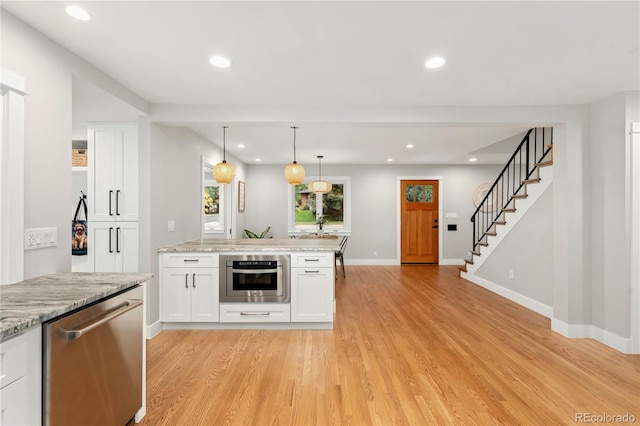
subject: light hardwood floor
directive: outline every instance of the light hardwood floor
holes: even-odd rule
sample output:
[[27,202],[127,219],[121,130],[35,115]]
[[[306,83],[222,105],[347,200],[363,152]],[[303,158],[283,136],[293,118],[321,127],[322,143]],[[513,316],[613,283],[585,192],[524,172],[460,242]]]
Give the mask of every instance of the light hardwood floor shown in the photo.
[[337,310],[334,331],[164,331],[148,343],[148,408],[142,425],[320,425],[343,424],[372,425],[473,425],[514,424],[533,425],[574,424],[577,413],[589,413],[595,416],[632,414],[640,424],[640,355],[625,355],[591,339],[568,339],[550,331],[550,320],[459,278],[457,268],[428,265],[397,266],[347,266],[347,278],[336,281]]

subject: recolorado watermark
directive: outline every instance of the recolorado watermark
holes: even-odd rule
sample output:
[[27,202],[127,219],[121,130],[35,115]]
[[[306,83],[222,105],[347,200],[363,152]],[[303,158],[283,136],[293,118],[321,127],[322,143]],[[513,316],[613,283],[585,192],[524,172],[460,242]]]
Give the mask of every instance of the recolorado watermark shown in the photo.
[[578,423],[622,423],[634,423],[638,420],[635,415],[629,413],[623,414],[598,414],[583,412],[585,413],[575,413],[575,422]]

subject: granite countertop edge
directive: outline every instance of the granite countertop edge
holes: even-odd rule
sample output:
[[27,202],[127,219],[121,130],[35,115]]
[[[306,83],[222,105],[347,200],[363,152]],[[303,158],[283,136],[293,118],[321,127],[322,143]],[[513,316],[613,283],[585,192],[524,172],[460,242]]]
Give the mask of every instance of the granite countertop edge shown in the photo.
[[196,240],[179,243],[158,248],[157,253],[213,253],[249,251],[262,252],[319,252],[334,251],[339,248],[339,239],[232,239],[226,240],[204,239]]
[[0,286],[0,340],[4,340],[24,332],[42,323],[70,312],[150,280],[154,275],[150,273],[56,273],[34,278],[17,283]]

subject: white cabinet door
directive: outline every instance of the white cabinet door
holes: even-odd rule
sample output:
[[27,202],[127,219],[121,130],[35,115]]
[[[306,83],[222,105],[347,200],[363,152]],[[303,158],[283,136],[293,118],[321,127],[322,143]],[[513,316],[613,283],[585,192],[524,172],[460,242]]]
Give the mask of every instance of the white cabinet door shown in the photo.
[[191,322],[191,300],[192,294],[190,284],[190,280],[191,268],[181,268],[175,267],[173,268],[163,268],[161,279],[162,283],[161,289],[162,295],[162,307],[161,305],[162,319],[165,322]]
[[291,322],[333,322],[334,283],[334,272],[333,268],[291,268]]
[[139,226],[138,222],[116,222],[115,226],[116,244],[116,272],[139,272]]
[[191,284],[191,321],[196,322],[219,322],[219,289],[218,285],[219,279],[218,274],[219,268],[206,268],[200,267],[198,268],[192,268],[190,272]]
[[138,272],[139,241],[138,222],[89,222],[87,240],[89,255],[94,255],[94,264],[95,272]]
[[132,221],[137,221],[139,217],[138,200],[139,196],[138,147],[138,124],[94,124],[89,126],[88,137],[88,186],[89,220],[94,221],[107,221],[111,220]]
[[29,424],[29,408],[27,404],[28,394],[27,378],[23,377],[18,380],[5,387],[0,390],[0,425],[25,425]]

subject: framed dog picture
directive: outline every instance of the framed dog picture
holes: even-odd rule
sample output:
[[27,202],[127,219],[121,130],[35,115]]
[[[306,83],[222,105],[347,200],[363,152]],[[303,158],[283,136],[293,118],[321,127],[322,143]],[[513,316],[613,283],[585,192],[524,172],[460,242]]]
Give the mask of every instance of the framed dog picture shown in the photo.
[[80,256],[87,255],[88,240],[87,237],[87,220],[73,220],[72,223],[72,255]]
[[[72,247],[72,255],[81,256],[87,255],[88,241],[88,234],[87,213],[86,196],[82,193],[72,223],[72,235],[71,239]],[[84,214],[84,220],[80,220],[82,211]]]

